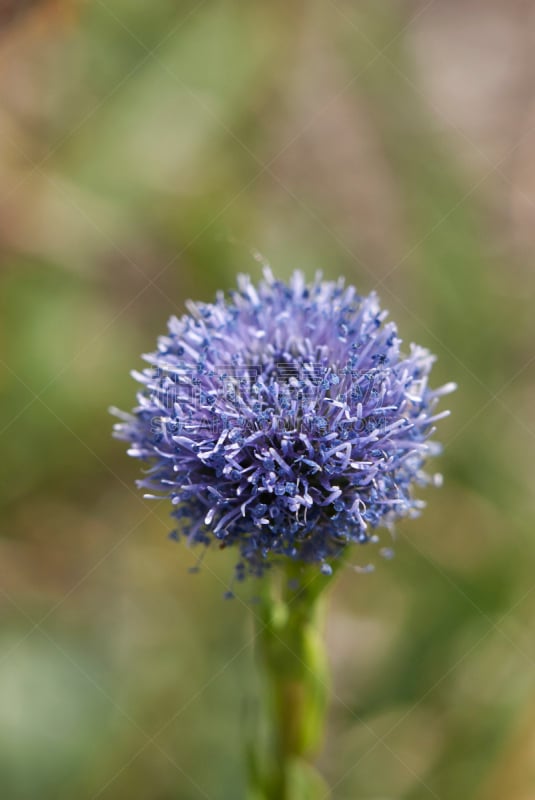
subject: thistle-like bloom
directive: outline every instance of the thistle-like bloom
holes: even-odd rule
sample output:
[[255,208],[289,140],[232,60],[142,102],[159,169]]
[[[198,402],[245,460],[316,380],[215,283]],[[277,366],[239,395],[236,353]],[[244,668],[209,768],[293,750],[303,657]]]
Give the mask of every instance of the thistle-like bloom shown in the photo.
[[434,480],[423,471],[425,459],[441,449],[430,441],[434,422],[449,412],[434,413],[439,397],[455,388],[452,384],[431,391],[427,378],[435,358],[427,350],[412,344],[403,355],[395,324],[388,322],[375,294],[363,297],[343,281],[325,282],[319,273],[310,285],[298,271],[287,284],[275,279],[268,268],[258,287],[246,276],[239,276],[237,292],[219,293],[213,304],[188,302],[188,315],[170,318],[168,334],[159,338],[157,351],[143,357],[150,366],[133,376],[143,385],[132,415],[114,411],[123,421],[115,426],[115,436],[130,443],[129,454],[149,463],[151,469],[139,485],[171,500],[179,527],[172,535],[208,545],[217,539],[222,546],[235,546],[239,549],[238,578],[249,572],[259,574],[278,557],[320,563],[324,572],[349,544],[378,540],[371,531],[379,526],[390,527],[396,518],[416,515],[423,504],[413,497],[413,486]]

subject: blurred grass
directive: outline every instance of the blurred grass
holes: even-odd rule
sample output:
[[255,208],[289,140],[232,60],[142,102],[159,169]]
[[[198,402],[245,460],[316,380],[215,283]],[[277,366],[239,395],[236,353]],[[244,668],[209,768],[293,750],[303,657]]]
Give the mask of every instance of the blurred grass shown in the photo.
[[[504,183],[496,172],[478,183],[459,157],[456,135],[439,134],[411,56],[410,11],[399,4],[205,3],[161,2],[146,6],[124,2],[39,3],[15,16],[0,34],[1,106],[2,387],[2,623],[0,663],[0,784],[5,800],[227,798],[243,797],[240,737],[245,698],[256,692],[246,594],[231,604],[221,599],[232,568],[232,555],[210,554],[200,575],[189,575],[197,555],[167,541],[167,508],[143,502],[133,487],[137,468],[110,437],[109,405],[131,406],[135,387],[128,374],[188,296],[209,299],[217,288],[232,286],[236,271],[260,272],[251,251],[259,250],[283,276],[295,267],[346,275],[364,291],[377,287],[406,339],[426,344],[439,355],[435,381],[457,380],[452,419],[443,424],[445,488],[427,495],[431,506],[420,520],[400,527],[395,561],[380,563],[374,575],[344,574],[335,596],[328,630],[335,692],[322,769],[335,787],[334,798],[456,798],[527,800],[533,795],[533,615],[532,390],[532,276],[507,236]],[[374,556],[359,550],[355,563]]]

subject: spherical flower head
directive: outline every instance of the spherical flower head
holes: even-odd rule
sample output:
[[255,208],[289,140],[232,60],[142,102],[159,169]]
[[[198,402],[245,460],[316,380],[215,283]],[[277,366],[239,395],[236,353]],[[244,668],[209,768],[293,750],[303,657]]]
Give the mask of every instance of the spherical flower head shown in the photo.
[[169,319],[168,334],[159,338],[157,350],[143,357],[149,366],[133,375],[142,386],[132,415],[114,411],[123,420],[115,426],[115,436],[130,443],[129,455],[149,463],[150,469],[139,485],[152,491],[147,497],[169,497],[179,524],[174,537],[185,536],[192,543],[237,547],[239,553],[238,578],[249,572],[258,574],[279,559],[319,563],[326,573],[351,543],[363,544],[378,538],[371,531],[380,526],[390,527],[396,518],[416,515],[423,504],[413,496],[413,486],[433,480],[423,470],[425,460],[440,450],[430,439],[435,421],[447,414],[434,412],[440,396],[455,388],[452,383],[432,391],[427,384],[434,357],[427,350],[412,344],[403,354],[395,323],[385,321],[388,312],[381,311],[376,294],[361,297],[353,286],[322,280],[321,273],[308,285],[301,272],[295,272],[288,283],[280,282],[266,267],[263,280],[256,287],[247,276],[239,276],[237,292],[218,293],[214,304],[187,303],[189,314]]

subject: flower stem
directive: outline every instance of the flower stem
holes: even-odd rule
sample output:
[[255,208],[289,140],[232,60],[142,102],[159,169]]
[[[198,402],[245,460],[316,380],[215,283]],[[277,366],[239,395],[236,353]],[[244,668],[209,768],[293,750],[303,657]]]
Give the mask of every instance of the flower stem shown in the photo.
[[314,798],[325,798],[328,794],[327,787],[313,766],[313,760],[323,739],[327,696],[328,670],[322,631],[324,590],[332,580],[332,576],[326,576],[306,565],[292,563],[278,573],[273,572],[266,578],[257,621],[257,652],[261,665],[266,696],[267,738],[266,752],[256,760],[263,765],[257,770],[255,798],[266,800],[308,800]]

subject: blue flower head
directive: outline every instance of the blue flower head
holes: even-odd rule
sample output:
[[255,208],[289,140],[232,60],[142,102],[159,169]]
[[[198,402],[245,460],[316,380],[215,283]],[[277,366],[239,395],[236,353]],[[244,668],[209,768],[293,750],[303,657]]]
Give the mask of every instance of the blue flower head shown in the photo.
[[403,354],[395,323],[387,322],[376,295],[360,296],[352,286],[322,280],[321,273],[308,285],[301,272],[295,272],[288,284],[275,279],[267,268],[263,280],[256,287],[247,276],[239,276],[238,288],[227,297],[219,292],[213,304],[188,302],[189,314],[169,319],[168,334],[159,338],[156,352],[143,356],[149,367],[132,375],[142,385],[133,414],[113,411],[123,420],[115,426],[115,436],[130,443],[129,454],[150,464],[149,473],[138,485],[151,491],[150,497],[169,497],[179,524],[175,534],[195,543],[235,546],[240,553],[237,575],[259,574],[278,557],[321,564],[328,573],[330,559],[336,559],[348,545],[378,539],[370,532],[379,526],[390,526],[396,518],[416,515],[423,504],[413,497],[413,486],[433,480],[423,470],[425,460],[441,449],[430,440],[436,420],[448,414],[434,412],[440,396],[455,388],[452,383],[432,391],[427,380],[435,356],[414,344]]

